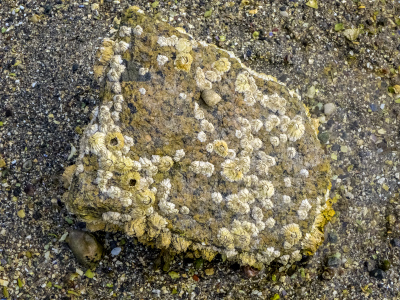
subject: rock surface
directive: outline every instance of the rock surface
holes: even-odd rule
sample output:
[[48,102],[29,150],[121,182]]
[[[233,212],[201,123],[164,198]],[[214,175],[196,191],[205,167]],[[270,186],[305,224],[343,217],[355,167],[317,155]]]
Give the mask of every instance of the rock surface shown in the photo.
[[276,259],[284,265],[300,260],[303,254],[312,254],[323,241],[323,227],[335,213],[327,197],[330,187],[330,169],[317,138],[317,122],[309,117],[300,97],[272,76],[255,72],[244,65],[230,52],[194,39],[183,30],[144,16],[138,8],[132,7],[125,12],[119,30],[112,39],[105,39],[98,54],[99,62],[94,69],[95,75],[102,84],[102,104],[93,111],[93,118],[83,134],[78,161],[66,170],[63,177],[69,189],[65,198],[68,209],[86,222],[91,230],[124,231],[129,235],[134,235],[143,243],[177,252],[192,251],[210,260],[218,253],[244,264],[260,268]]
[[74,254],[77,260],[84,266],[91,267],[95,266],[97,262],[101,259],[103,252],[103,247],[97,240],[93,235],[87,232],[76,230],[72,230],[68,235],[66,240],[70,248]]

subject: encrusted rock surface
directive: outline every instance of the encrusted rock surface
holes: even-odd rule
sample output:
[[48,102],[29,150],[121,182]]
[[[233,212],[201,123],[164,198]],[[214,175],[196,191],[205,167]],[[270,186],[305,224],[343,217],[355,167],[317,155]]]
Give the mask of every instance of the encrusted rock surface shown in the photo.
[[276,259],[285,265],[301,259],[303,254],[313,254],[323,239],[323,227],[334,214],[328,195],[330,169],[317,138],[318,122],[310,118],[299,96],[273,77],[253,71],[244,65],[230,52],[194,39],[183,30],[147,17],[135,6],[124,11],[121,26],[112,39],[105,38],[98,54],[99,62],[94,69],[95,75],[102,85],[102,103],[93,112],[93,116],[82,137],[79,157],[75,165],[68,167],[64,175],[70,185],[65,198],[68,209],[86,222],[91,230],[123,231],[138,238],[141,242],[176,252],[193,251],[210,261],[218,252],[243,264],[260,268]]

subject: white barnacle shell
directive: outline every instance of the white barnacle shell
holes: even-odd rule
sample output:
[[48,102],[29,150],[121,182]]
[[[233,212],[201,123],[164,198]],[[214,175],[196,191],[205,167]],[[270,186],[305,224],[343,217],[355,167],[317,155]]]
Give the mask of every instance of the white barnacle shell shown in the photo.
[[286,134],[280,134],[279,137],[281,143],[286,143],[288,139]]
[[235,82],[235,90],[238,92],[242,93],[246,91],[250,90],[250,85],[249,81],[248,76],[247,77],[248,72],[243,72],[238,75]]
[[252,132],[255,133],[256,133],[261,129],[263,125],[262,121],[258,119],[255,119],[250,122]]
[[144,157],[143,158],[141,157],[139,158],[139,162],[140,164],[142,169],[147,169],[151,167],[152,166],[152,162],[148,159]]
[[232,159],[234,159],[236,157],[236,153],[235,150],[232,149],[228,149],[228,151],[227,158]]
[[139,68],[139,75],[143,76],[149,72],[149,69],[147,68]]
[[256,150],[258,150],[262,147],[263,143],[262,143],[261,139],[257,138],[255,138],[250,141],[250,145]]
[[115,95],[113,98],[114,103],[122,103],[124,100],[122,95]]
[[301,203],[299,207],[299,210],[303,210],[308,212],[312,207],[312,206],[307,199],[304,199]]
[[268,218],[265,222],[266,227],[268,228],[272,228],[274,227],[276,222],[275,219],[274,220],[271,216],[270,218]]
[[291,200],[290,196],[284,195],[283,194],[282,199],[283,203],[288,204],[292,201]]
[[118,187],[114,186],[110,186],[108,190],[107,191],[108,198],[109,197],[113,199],[117,199],[120,198],[121,194],[121,189]]
[[120,94],[122,90],[121,87],[120,83],[118,82],[113,82],[111,86],[112,92],[116,94]]
[[157,58],[157,62],[159,66],[162,66],[169,60],[167,56],[162,55],[158,55]]
[[212,84],[211,81],[207,80],[203,71],[199,66],[196,70],[195,78],[197,86],[202,90],[209,90],[212,88]]
[[288,147],[287,150],[287,154],[289,158],[293,159],[295,157],[296,153],[296,149],[293,147]]
[[270,132],[274,127],[273,123],[271,121],[267,120],[264,124],[265,128],[267,132]]
[[308,212],[304,210],[298,210],[297,213],[300,220],[305,220],[308,216]]
[[257,221],[262,221],[262,220],[264,216],[261,208],[257,207],[254,207],[251,214],[253,219]]
[[117,50],[119,51],[114,51],[118,53],[123,53],[127,51],[128,50],[130,46],[129,43],[128,43],[124,41],[120,41],[118,44]]
[[266,198],[262,198],[264,199],[260,199],[259,202],[260,202],[262,207],[266,209],[272,209],[274,207],[273,203],[270,199]]
[[270,136],[270,141],[271,143],[274,147],[279,146],[280,141],[278,137],[274,136],[272,136],[271,138]]
[[183,206],[180,208],[180,212],[185,215],[189,214],[190,211],[188,207],[187,206]]
[[121,26],[119,32],[119,36],[121,37],[130,36],[131,34],[131,27],[125,26]]
[[300,251],[301,250],[297,250],[293,252],[292,252],[291,256],[291,260],[296,261],[300,261],[302,259],[302,255]]
[[163,36],[159,36],[157,42],[161,47],[163,47],[168,46],[168,42],[167,38]]
[[198,133],[197,137],[200,142],[205,142],[207,139],[206,133],[202,131]]
[[241,202],[252,204],[255,200],[254,197],[250,191],[246,188],[241,190],[240,190],[238,194],[237,194]]
[[304,169],[301,169],[299,173],[300,175],[306,178],[310,175],[309,174],[308,170]]
[[91,136],[99,130],[99,127],[97,123],[93,123],[95,124],[90,125],[86,128],[86,132],[84,133],[88,136]]
[[114,103],[114,110],[117,112],[122,112],[122,104],[120,103]]
[[205,74],[205,78],[210,81],[213,82],[221,81],[221,77],[220,75],[213,71],[206,71]]
[[134,35],[139,36],[143,33],[143,28],[139,25],[137,25],[133,30]]
[[180,150],[176,150],[174,158],[173,158],[175,162],[179,162],[185,155],[185,153],[183,149],[178,149]]
[[243,136],[243,134],[241,130],[236,130],[235,132],[235,136],[239,139],[241,139]]
[[299,139],[304,135],[305,131],[305,127],[300,116],[296,116],[293,120],[290,121],[287,127],[287,131],[288,139],[293,142],[298,140]]
[[111,70],[107,73],[107,77],[110,82],[115,82],[119,81],[121,75],[122,74],[118,72],[118,71],[114,69],[109,69]]
[[200,126],[203,131],[210,132],[210,133],[214,132],[214,128],[213,124],[208,121],[204,119],[203,119],[200,124]]
[[115,55],[111,57],[110,62],[110,67],[113,69],[118,69],[118,68],[123,62],[121,55]]
[[214,148],[213,143],[210,143],[206,145],[206,151],[210,153],[213,152]]
[[75,173],[78,174],[83,172],[84,171],[84,167],[83,164],[78,164],[76,168],[76,169]]
[[192,50],[192,46],[189,40],[185,38],[179,38],[176,44],[175,45],[177,51],[180,52],[188,53]]
[[137,90],[143,95],[147,94],[146,93],[146,89],[142,87]]
[[219,204],[222,202],[223,198],[221,194],[222,193],[216,192],[215,192],[211,194],[211,198],[214,203]]
[[279,126],[279,125],[281,121],[278,116],[272,114],[270,115],[269,115],[267,120],[271,122],[272,123],[274,127]]
[[288,261],[289,261],[290,257],[289,255],[284,255],[280,257],[280,263],[284,265],[284,266],[287,265]]
[[199,107],[198,103],[195,102],[194,107],[195,105],[194,110],[194,115],[197,120],[201,120],[204,119],[204,113]]

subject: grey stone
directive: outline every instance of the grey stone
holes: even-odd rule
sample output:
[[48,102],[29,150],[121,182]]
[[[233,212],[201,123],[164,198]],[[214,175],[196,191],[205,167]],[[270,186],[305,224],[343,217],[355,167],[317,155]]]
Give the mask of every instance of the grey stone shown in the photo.
[[328,116],[332,114],[336,111],[336,107],[334,103],[328,103],[324,105],[324,114]]

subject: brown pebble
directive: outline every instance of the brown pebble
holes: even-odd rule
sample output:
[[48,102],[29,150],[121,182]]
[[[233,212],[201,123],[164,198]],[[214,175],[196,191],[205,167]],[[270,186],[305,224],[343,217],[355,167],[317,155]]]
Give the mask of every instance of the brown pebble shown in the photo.
[[260,271],[252,267],[248,266],[244,266],[243,269],[244,275],[248,278],[252,278],[258,275],[259,272]]
[[97,262],[101,259],[103,252],[103,247],[96,239],[93,235],[87,232],[76,230],[71,231],[66,239],[66,241],[74,254],[79,263],[85,266],[90,267],[95,266]]

